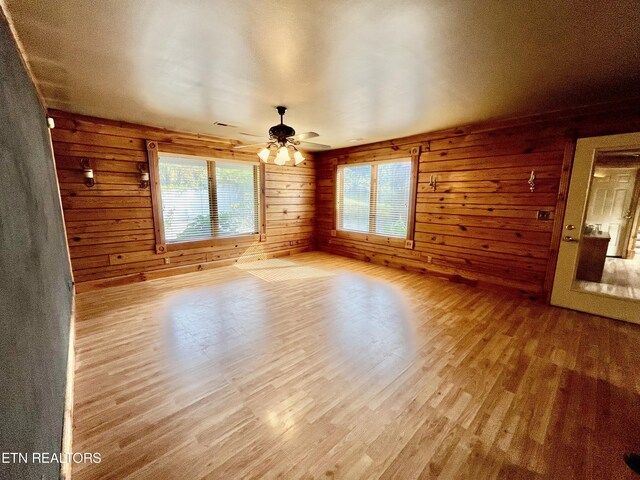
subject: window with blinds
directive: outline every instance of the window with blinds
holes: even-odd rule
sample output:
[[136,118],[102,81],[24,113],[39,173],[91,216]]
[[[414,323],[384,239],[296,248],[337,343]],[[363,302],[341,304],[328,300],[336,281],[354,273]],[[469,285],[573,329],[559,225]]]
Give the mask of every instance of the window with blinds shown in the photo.
[[167,243],[178,243],[258,233],[260,226],[259,214],[260,210],[260,194],[259,167],[253,164],[212,160],[194,157],[174,156],[160,153],[158,159],[158,167],[165,238]]
[[405,161],[380,162],[352,165],[339,165],[337,172],[337,230],[367,233],[397,237],[406,237],[408,232],[408,224],[409,206],[411,191],[411,175],[412,163],[409,159]]

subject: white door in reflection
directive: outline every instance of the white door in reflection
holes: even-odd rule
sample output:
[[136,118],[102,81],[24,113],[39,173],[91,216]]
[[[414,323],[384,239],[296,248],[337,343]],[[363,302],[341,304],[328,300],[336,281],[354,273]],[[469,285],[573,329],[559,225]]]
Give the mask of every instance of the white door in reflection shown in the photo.
[[610,256],[623,257],[628,243],[628,235],[632,222],[631,208],[638,167],[630,168],[600,168],[597,163],[608,164],[598,157],[592,180],[591,191],[589,197],[586,224],[591,225],[609,234],[610,238],[606,255]]

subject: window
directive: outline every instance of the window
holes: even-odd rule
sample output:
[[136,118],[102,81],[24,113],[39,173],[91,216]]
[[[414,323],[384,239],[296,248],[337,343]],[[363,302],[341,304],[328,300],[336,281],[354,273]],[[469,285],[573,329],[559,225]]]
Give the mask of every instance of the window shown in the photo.
[[232,162],[158,153],[158,171],[162,212],[162,221],[165,241],[170,244],[205,240],[220,237],[228,237],[260,233],[260,193],[259,168],[256,164],[241,162]]
[[339,165],[337,172],[337,230],[375,234],[386,236],[407,238],[408,234],[409,216],[409,209],[411,193],[412,160],[380,162],[352,165]]

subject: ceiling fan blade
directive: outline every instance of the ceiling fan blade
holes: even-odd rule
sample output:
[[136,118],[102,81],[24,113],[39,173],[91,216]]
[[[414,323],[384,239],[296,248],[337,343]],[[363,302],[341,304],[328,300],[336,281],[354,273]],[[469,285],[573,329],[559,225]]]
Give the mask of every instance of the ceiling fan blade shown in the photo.
[[290,138],[294,140],[305,140],[310,138],[314,138],[319,136],[319,134],[315,132],[304,132],[306,133],[301,133],[288,138]]
[[246,145],[237,145],[232,148],[236,149],[253,148],[253,147],[262,146],[266,144],[268,142],[263,142],[259,143]]
[[240,135],[251,137],[263,138],[263,135],[261,135],[245,132],[239,132],[239,136]]
[[328,145],[321,144],[310,142],[305,142],[303,141],[299,143],[303,146],[309,146],[309,148],[329,149],[333,148],[332,147]]

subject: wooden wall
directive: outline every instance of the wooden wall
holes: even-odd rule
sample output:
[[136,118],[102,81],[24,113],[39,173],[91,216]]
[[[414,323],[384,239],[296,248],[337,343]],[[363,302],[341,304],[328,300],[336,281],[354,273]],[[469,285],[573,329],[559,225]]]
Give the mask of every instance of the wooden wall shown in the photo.
[[[307,161],[296,167],[281,167],[270,164],[266,167],[266,226],[267,238],[265,242],[215,242],[209,247],[155,254],[151,191],[139,187],[138,162],[147,163],[146,139],[180,146],[187,153],[208,155],[218,158],[255,160],[255,153],[231,148],[237,142],[201,135],[184,133],[53,111],[49,111],[56,124],[52,136],[74,276],[78,291],[205,269],[245,259],[286,255],[307,250],[312,247],[315,192],[315,166],[310,154]],[[94,170],[97,185],[90,188],[84,185],[80,158],[88,158]]]
[[[472,284],[487,283],[515,290],[534,299],[547,299],[551,289],[562,225],[566,194],[576,138],[640,130],[640,102],[636,100],[514,119],[489,122],[327,152],[318,156],[317,195],[318,218],[316,235],[317,247],[324,251],[404,269],[433,273]],[[379,243],[333,236],[335,164],[343,162],[355,162],[408,157],[410,149],[417,146],[421,148],[416,209],[415,242],[413,250]],[[527,183],[532,169],[537,176],[535,192],[531,192]],[[550,212],[551,220],[537,220],[538,210]],[[436,192],[427,185],[432,174],[438,179]]]

